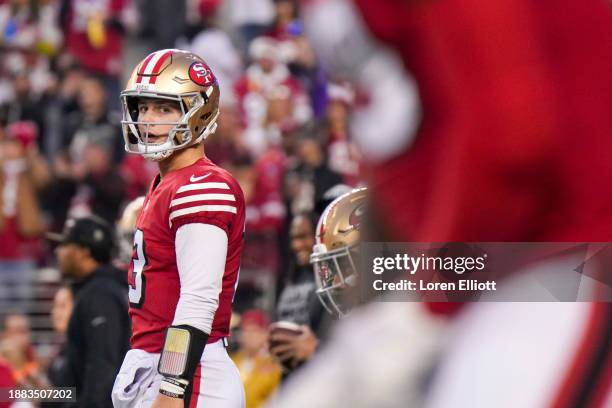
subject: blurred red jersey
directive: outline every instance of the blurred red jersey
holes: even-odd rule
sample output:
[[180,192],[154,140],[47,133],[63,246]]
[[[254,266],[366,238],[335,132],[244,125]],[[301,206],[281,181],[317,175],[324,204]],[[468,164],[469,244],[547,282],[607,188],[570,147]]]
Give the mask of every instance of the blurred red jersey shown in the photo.
[[[609,157],[612,146],[612,75],[612,15],[608,3],[565,0],[556,3],[507,0],[488,2],[465,0],[427,2],[388,0],[355,0],[368,27],[375,36],[395,49],[418,84],[423,118],[412,145],[372,168],[371,194],[376,198],[376,208],[392,239],[418,242],[481,241],[607,241],[612,233],[612,190],[606,187],[612,179],[612,162]],[[429,304],[444,312],[457,309],[459,304]]]
[[[228,335],[233,298],[237,284],[242,249],[245,218],[244,199],[242,191],[236,180],[227,172],[204,157],[191,165],[169,173],[162,178],[156,177],[147,193],[142,210],[137,220],[133,256],[128,273],[130,305],[129,312],[132,322],[133,334],[131,340],[131,347],[155,353],[160,352],[164,342],[165,329],[172,324],[180,294],[180,282],[174,243],[177,230],[184,224],[201,223],[214,225],[224,230],[228,237],[228,248],[218,307],[212,324],[212,328],[208,342],[212,343]],[[193,245],[206,245],[206,242],[193,242]]]
[[[16,383],[13,377],[10,366],[6,361],[0,359],[0,386],[7,389],[16,387]],[[10,408],[13,404],[9,402],[0,402],[0,408]]]
[[411,146],[373,169],[372,194],[380,214],[394,214],[385,220],[393,239],[421,242],[472,241],[607,241],[612,233],[612,189],[606,187],[612,179],[612,162],[608,154],[612,149],[612,13],[607,2],[572,0],[545,2],[506,0],[490,2],[463,0],[425,2],[392,0],[355,0],[367,25],[375,36],[394,48],[418,83],[423,114],[419,130]]

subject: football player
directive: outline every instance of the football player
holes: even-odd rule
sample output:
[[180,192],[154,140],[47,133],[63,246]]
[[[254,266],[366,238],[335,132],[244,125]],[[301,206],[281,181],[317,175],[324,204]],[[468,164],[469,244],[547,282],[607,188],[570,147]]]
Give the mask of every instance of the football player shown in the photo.
[[[432,318],[421,303],[381,301],[360,304],[371,300],[365,298],[366,291],[360,290],[367,285],[368,275],[360,272],[361,240],[366,240],[371,230],[364,228],[369,190],[361,187],[339,197],[326,207],[316,227],[316,241],[310,259],[313,264],[319,299],[328,311],[341,319],[323,346],[310,356],[306,365],[288,379],[271,405],[272,408],[350,407],[406,407],[421,406],[423,395],[422,389],[439,352],[443,323],[440,319]],[[285,326],[276,339],[279,344],[272,352],[290,350],[290,333]],[[298,334],[295,339],[305,336]],[[365,346],[363,339],[368,339]]]
[[113,397],[114,407],[244,407],[244,392],[237,369],[226,352],[233,298],[238,278],[245,220],[244,197],[240,187],[233,176],[206,158],[203,141],[216,130],[219,113],[219,85],[212,71],[203,59],[191,53],[169,48],[150,54],[136,66],[121,96],[123,115],[122,128],[126,151],[157,162],[160,171],[151,184],[136,223],[132,260],[128,272],[130,313],[133,329],[131,345],[115,382]]
[[347,314],[352,306],[357,300],[356,290],[350,290],[357,287],[359,277],[358,268],[359,261],[358,256],[360,237],[361,223],[365,208],[367,197],[367,188],[358,188],[342,195],[328,205],[319,220],[315,235],[315,242],[311,259],[314,269],[317,292],[319,299],[327,311],[333,315],[341,318]]

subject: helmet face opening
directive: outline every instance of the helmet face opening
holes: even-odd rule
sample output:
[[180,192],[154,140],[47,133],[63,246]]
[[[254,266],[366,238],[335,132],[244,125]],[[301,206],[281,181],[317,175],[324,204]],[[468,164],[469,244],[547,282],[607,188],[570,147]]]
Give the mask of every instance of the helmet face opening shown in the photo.
[[[189,145],[193,139],[188,124],[191,111],[187,111],[184,101],[184,97],[172,95],[154,94],[146,94],[130,92],[123,92],[121,95],[121,100],[123,107],[122,131],[125,143],[126,152],[141,154],[145,155],[177,150],[185,147]],[[181,116],[177,121],[161,122],[148,122],[139,120],[138,103],[143,98],[148,98],[158,100],[167,100],[177,104],[180,108],[181,112]],[[160,125],[171,126],[166,139],[162,142],[150,140],[155,136],[151,131],[151,127]],[[187,95],[187,97],[198,99],[198,95]],[[202,105],[204,99],[200,97]]]
[[316,292],[319,299],[328,312],[339,317],[345,316],[350,309],[350,303],[346,293],[349,289],[357,287],[358,281],[358,274],[355,255],[357,245],[346,247],[331,251],[327,251],[319,245],[315,245],[311,258],[311,262],[313,266],[317,288]]

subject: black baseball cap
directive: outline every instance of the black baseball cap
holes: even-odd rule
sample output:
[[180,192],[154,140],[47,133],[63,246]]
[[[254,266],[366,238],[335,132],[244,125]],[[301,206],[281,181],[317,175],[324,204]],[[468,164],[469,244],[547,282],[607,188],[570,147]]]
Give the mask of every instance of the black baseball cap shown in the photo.
[[72,243],[89,249],[93,258],[100,263],[104,263],[110,261],[114,247],[114,234],[112,229],[108,223],[99,217],[93,215],[79,218],[72,218],[67,220],[62,233],[47,233],[46,236],[49,240],[59,243],[60,245]]

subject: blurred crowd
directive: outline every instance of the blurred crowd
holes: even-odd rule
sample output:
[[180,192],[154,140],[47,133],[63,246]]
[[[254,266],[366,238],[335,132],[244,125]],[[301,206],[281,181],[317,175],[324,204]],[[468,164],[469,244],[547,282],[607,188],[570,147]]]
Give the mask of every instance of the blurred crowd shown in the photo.
[[[319,62],[305,33],[298,3],[292,0],[187,0],[177,1],[109,0],[0,0],[0,200],[0,299],[10,299],[17,289],[24,299],[32,299],[39,269],[56,265],[52,244],[43,238],[46,232],[60,232],[68,218],[96,215],[115,225],[127,203],[144,194],[157,170],[155,164],[124,152],[121,132],[119,94],[132,62],[159,48],[183,48],[202,56],[218,78],[221,89],[221,112],[218,131],[206,141],[206,153],[214,162],[231,171],[241,184],[247,203],[246,242],[235,309],[238,315],[246,311],[242,324],[240,366],[245,370],[271,369],[271,385],[278,383],[281,368],[271,361],[250,360],[268,350],[247,337],[257,335],[255,326],[267,332],[267,323],[277,315],[276,304],[280,297],[284,318],[310,326],[309,304],[315,302],[314,282],[308,259],[317,218],[327,203],[360,182],[360,154],[348,133],[348,116],[361,97],[355,86],[342,77],[336,77]],[[3,312],[7,315],[0,353],[11,369],[13,380],[25,386],[25,378],[39,378],[41,364],[52,378],[56,362],[37,359],[29,338],[28,314]],[[56,293],[52,324],[61,337],[67,323],[58,323],[57,308],[69,309],[70,291],[63,287]],[[12,340],[14,331],[21,331],[21,338]]]
[[329,75],[319,63],[303,31],[296,2],[288,0],[237,1],[191,0],[175,6],[185,12],[167,15],[166,25],[174,27],[173,33],[157,32],[159,12],[164,10],[163,2],[144,2],[123,0],[23,1],[4,1],[0,6],[1,55],[0,86],[0,127],[3,201],[0,233],[4,242],[0,258],[7,268],[24,270],[52,263],[41,237],[44,231],[59,231],[68,217],[95,214],[114,224],[126,203],[143,194],[156,170],[154,165],[135,155],[125,155],[120,130],[119,93],[131,59],[164,46],[189,49],[205,58],[220,81],[222,110],[218,132],[207,141],[207,156],[237,176],[247,197],[247,241],[253,241],[246,251],[245,269],[266,270],[276,276],[281,265],[287,265],[287,249],[281,245],[293,214],[314,210],[332,187],[359,183],[359,154],[348,134],[347,118],[358,97],[351,84]]

